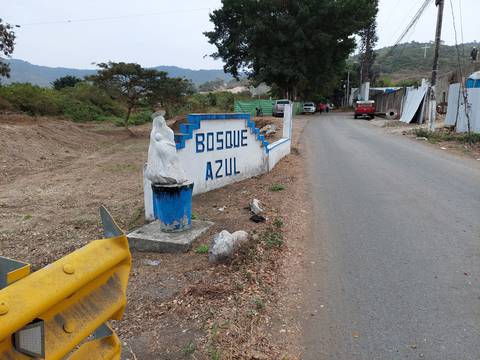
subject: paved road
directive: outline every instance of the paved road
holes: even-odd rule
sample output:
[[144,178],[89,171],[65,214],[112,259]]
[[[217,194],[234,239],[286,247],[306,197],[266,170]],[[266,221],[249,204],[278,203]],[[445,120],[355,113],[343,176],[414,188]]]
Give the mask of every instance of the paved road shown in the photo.
[[304,323],[306,348],[305,359],[418,359],[449,360],[480,359],[480,162],[459,157],[397,135],[387,135],[384,130],[364,121],[354,120],[349,116],[332,115],[312,118],[305,132],[313,202],[314,226],[308,262],[309,272],[306,293],[306,318]]

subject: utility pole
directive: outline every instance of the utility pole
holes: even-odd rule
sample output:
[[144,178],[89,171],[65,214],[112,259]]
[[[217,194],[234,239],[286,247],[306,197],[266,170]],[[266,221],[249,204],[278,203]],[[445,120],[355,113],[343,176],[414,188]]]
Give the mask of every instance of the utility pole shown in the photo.
[[444,5],[444,0],[436,0],[436,5],[438,8],[437,22],[436,29],[435,43],[434,56],[433,67],[432,72],[431,85],[429,89],[430,104],[429,113],[429,131],[435,131],[436,109],[435,89],[437,81],[438,74],[438,70],[439,54],[441,42],[441,37],[443,21]]
[[347,81],[347,91],[346,102],[346,106],[344,107],[348,107],[350,104],[349,105],[350,91],[350,70],[348,70]]

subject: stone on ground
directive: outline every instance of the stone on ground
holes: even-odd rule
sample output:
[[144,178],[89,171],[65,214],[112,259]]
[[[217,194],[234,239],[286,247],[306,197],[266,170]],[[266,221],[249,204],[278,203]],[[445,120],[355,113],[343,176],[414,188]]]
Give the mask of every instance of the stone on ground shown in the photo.
[[260,201],[257,199],[253,199],[251,203],[250,204],[250,208],[253,214],[258,215],[260,215],[264,210],[262,209]]
[[209,263],[218,263],[227,262],[232,259],[235,253],[241,246],[245,244],[249,241],[249,237],[247,232],[243,231],[238,231],[232,234],[225,230],[216,235],[212,240],[209,253]]

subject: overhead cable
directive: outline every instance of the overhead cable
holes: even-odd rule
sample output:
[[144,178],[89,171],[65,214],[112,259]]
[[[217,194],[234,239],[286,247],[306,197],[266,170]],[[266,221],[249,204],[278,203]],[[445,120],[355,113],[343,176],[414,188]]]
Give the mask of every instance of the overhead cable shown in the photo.
[[154,12],[138,14],[123,15],[119,16],[101,17],[96,18],[74,19],[70,19],[50,21],[44,21],[34,22],[16,25],[19,27],[37,26],[44,25],[67,24],[76,23],[97,22],[113,20],[117,20],[142,17],[161,15],[180,13],[187,13],[205,11],[210,11],[210,8],[199,8],[195,9],[174,10],[170,11]]
[[384,56],[384,57],[388,57],[394,50],[405,38],[415,26],[418,22],[421,17],[428,6],[434,0],[424,0],[420,8],[402,33],[395,43],[390,49]]

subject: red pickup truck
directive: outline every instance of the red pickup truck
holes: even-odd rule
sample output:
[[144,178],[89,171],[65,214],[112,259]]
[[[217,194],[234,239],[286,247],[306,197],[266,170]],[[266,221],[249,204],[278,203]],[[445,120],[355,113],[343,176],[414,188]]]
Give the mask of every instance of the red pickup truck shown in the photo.
[[375,118],[375,112],[376,110],[374,101],[357,101],[355,105],[354,114],[354,118],[356,119],[360,117],[367,117],[371,119]]

